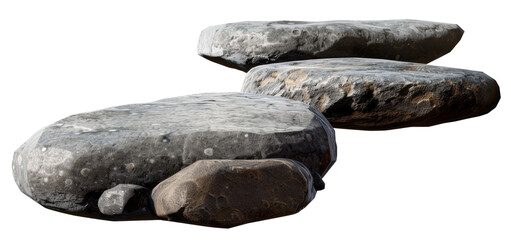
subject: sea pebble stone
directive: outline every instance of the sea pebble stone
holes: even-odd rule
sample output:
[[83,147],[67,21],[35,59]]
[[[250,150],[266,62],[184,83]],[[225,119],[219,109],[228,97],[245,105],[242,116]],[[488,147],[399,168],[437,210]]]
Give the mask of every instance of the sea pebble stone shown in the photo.
[[342,128],[372,130],[387,129],[415,126],[428,126],[483,115],[495,108],[500,98],[499,86],[494,79],[481,72],[452,68],[388,60],[356,58],[339,58],[337,59],[327,59],[309,60],[263,65],[254,68],[247,73],[242,91],[248,93],[274,95],[304,102],[311,105],[323,113],[334,127]]
[[159,217],[169,220],[216,227],[231,227],[246,223],[293,214],[301,210],[314,198],[316,191],[313,186],[313,177],[307,168],[301,163],[288,159],[263,159],[261,160],[202,160],[198,161],[160,183],[153,190],[151,196],[155,212]]
[[304,103],[279,97],[241,93],[205,93],[171,98],[144,104],[133,104],[73,115],[48,126],[36,133],[15,151],[12,166],[13,175],[21,191],[45,207],[73,214],[112,219],[118,215],[106,216],[97,209],[98,198],[104,191],[118,184],[134,184],[151,189],[159,183],[197,160],[212,159],[241,159],[290,158],[302,163],[312,172],[323,176],[336,160],[335,131],[320,112]]
[[202,31],[198,44],[198,54],[214,62],[244,71],[248,71],[253,67],[264,64],[299,60],[341,57],[358,57],[388,59],[422,63],[428,63],[451,51],[461,39],[463,31],[458,25],[443,23],[414,20],[388,20],[384,21],[337,21],[315,22],[291,21],[241,22],[212,26]]
[[132,184],[120,184],[104,191],[98,200],[98,207],[101,213],[108,215],[145,215],[149,209],[148,200],[151,192],[152,191],[144,187]]

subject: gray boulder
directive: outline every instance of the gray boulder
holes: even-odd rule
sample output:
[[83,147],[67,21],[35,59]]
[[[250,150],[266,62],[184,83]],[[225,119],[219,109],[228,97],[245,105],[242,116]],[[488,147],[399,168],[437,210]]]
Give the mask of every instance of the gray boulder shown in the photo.
[[103,192],[119,184],[134,184],[151,189],[159,183],[197,160],[212,159],[240,159],[289,158],[302,163],[312,172],[323,176],[336,160],[336,147],[334,130],[321,113],[304,103],[279,97],[238,93],[210,93],[171,98],[144,104],[133,104],[70,116],[42,129],[15,151],[12,167],[15,180],[21,191],[45,207],[73,214],[99,218],[114,219],[118,217],[102,214],[97,207],[98,200]]
[[477,116],[487,113],[495,108],[500,98],[499,87],[495,80],[482,72],[387,60],[355,58],[340,58],[299,61],[258,66],[247,73],[242,91],[248,93],[274,95],[304,102],[311,105],[322,112],[334,127],[367,130],[390,129],[413,126],[428,126]]
[[148,200],[151,192],[150,190],[144,187],[132,184],[120,184],[112,188],[104,191],[98,200],[98,207],[101,213],[108,215],[130,215],[134,216],[139,215],[149,215],[149,208],[150,208]]
[[422,63],[428,63],[450,52],[461,39],[463,31],[459,26],[452,24],[412,20],[389,20],[385,21],[338,21],[316,22],[280,21],[268,22],[244,22],[232,23],[208,27],[201,33],[198,45],[198,54],[214,62],[244,71],[248,71],[253,67],[264,64],[299,60],[341,57],[356,57],[388,59]]
[[313,186],[313,177],[304,165],[289,159],[266,159],[262,160],[216,160],[198,161],[162,182],[153,189],[151,197],[157,215],[162,218],[170,220],[216,227],[231,227],[246,223],[293,214],[301,210],[314,198],[316,191]]

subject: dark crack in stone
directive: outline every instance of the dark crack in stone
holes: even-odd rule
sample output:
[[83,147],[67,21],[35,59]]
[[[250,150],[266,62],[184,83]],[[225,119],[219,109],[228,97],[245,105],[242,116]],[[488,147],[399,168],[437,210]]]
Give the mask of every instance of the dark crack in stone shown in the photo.
[[341,58],[298,61],[264,65],[254,68],[247,73],[242,92],[280,96],[304,102],[311,105],[323,113],[334,127],[341,128],[373,130],[390,129],[414,126],[428,126],[483,115],[495,108],[500,98],[499,87],[495,80],[482,72],[387,60],[356,58]]
[[157,185],[153,190],[151,195],[156,214],[160,217],[169,220],[216,227],[231,227],[246,223],[293,214],[301,210],[314,198],[316,191],[313,186],[313,177],[309,171],[304,165],[289,159],[264,159],[260,160],[204,160],[198,161]]
[[190,164],[200,159],[242,159],[289,158],[301,162],[311,171],[323,176],[336,160],[335,131],[321,113],[304,103],[279,97],[238,93],[209,93],[170,98],[144,104],[132,104],[70,116],[40,130],[15,151],[12,166],[14,178],[21,191],[45,207],[76,215],[107,219],[125,219],[131,216],[105,215],[98,208],[98,200],[103,192],[119,184],[134,184],[150,189]]
[[460,40],[464,32],[457,24],[452,24],[413,20],[388,20],[386,21],[337,21],[315,22],[278,21],[270,22],[238,22],[208,27],[201,33],[198,45],[198,54],[214,62],[244,71],[248,71],[255,66],[272,63],[311,59],[346,57],[358,57],[387,59],[423,63],[428,63],[450,52]]

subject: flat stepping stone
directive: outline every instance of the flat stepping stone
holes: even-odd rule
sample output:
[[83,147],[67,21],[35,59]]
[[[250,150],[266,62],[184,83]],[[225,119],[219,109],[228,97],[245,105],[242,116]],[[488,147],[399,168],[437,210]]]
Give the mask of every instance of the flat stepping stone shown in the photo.
[[265,64],[298,60],[341,57],[354,57],[375,58],[406,61],[411,62],[428,63],[450,52],[460,40],[464,32],[457,24],[452,24],[412,20],[388,20],[386,21],[337,21],[315,22],[282,21],[264,22],[238,22],[208,27],[201,33],[198,45],[198,54],[214,62],[243,71],[247,71],[256,66]]
[[238,93],[209,93],[170,98],[144,104],[133,104],[70,116],[42,129],[15,151],[12,167],[15,180],[22,192],[45,207],[73,214],[106,219],[126,219],[115,212],[103,215],[98,207],[98,200],[104,191],[120,184],[134,184],[150,189],[195,161],[207,159],[241,159],[290,158],[302,163],[313,173],[323,176],[336,160],[335,131],[321,113],[304,103],[279,97]]
[[153,189],[151,196],[157,216],[169,220],[216,227],[231,227],[246,223],[293,214],[301,210],[314,198],[316,191],[313,186],[313,177],[304,165],[289,159],[266,159],[262,160],[204,160],[198,161],[162,182]]
[[482,72],[387,60],[355,58],[340,58],[299,61],[258,66],[247,73],[242,92],[280,96],[307,103],[321,111],[334,127],[341,128],[372,130],[390,129],[413,126],[428,126],[483,115],[495,108],[500,98],[499,87],[495,80]]

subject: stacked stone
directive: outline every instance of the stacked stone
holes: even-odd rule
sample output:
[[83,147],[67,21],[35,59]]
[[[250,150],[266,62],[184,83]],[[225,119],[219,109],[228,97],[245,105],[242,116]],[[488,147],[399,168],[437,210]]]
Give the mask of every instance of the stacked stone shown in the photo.
[[45,207],[70,214],[110,220],[163,219],[216,227],[231,227],[250,222],[293,214],[304,208],[325,185],[322,178],[336,161],[336,147],[334,127],[373,130],[417,126],[427,126],[485,114],[496,106],[500,98],[499,87],[493,79],[481,72],[424,65],[451,51],[464,33],[457,25],[410,20],[368,22],[340,21],[311,23],[307,22],[243,22],[210,27],[202,31],[199,42],[199,54],[212,61],[248,72],[241,93],[207,93],[171,98],[144,104],[133,104],[70,116],[42,129],[15,151],[12,168],[15,180],[22,192]]
[[391,129],[414,126],[428,126],[482,115],[495,108],[500,98],[499,88],[495,80],[481,72],[425,65],[451,51],[462,37],[463,31],[458,25],[414,20],[392,20],[386,21],[276,22],[242,22],[209,27],[201,33],[198,50],[200,55],[215,62],[248,72],[241,92],[279,96],[304,102],[322,112],[334,127],[341,128],[369,130]]
[[15,179],[21,191],[45,207],[71,214],[96,218],[114,220],[155,219],[161,218],[218,227],[230,227],[249,222],[292,214],[302,209],[314,198],[316,191],[324,188],[323,177],[336,160],[336,146],[334,130],[321,113],[307,104],[279,97],[241,93],[206,93],[166,99],[144,104],[133,104],[70,116],[46,127],[35,134],[15,152],[12,166]]

